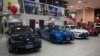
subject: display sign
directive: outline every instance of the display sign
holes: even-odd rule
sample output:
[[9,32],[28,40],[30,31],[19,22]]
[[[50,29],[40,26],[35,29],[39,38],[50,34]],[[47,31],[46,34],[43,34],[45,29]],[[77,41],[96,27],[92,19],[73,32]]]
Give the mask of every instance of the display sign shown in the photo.
[[34,2],[32,2],[24,0],[24,4],[25,12],[29,14],[33,14],[33,13],[37,14],[38,10],[37,12],[38,9],[38,6],[36,5],[39,5]]
[[48,10],[52,16],[57,16],[57,14],[58,8],[53,6],[48,6]]
[[0,12],[4,11],[3,10],[3,0],[0,0]]
[[29,14],[41,15],[45,15],[58,16],[65,16],[65,8],[56,6],[49,5],[45,4],[41,4],[28,0],[24,0],[24,8],[26,13]]
[[61,7],[58,7],[58,16],[64,16],[65,14],[65,8]]

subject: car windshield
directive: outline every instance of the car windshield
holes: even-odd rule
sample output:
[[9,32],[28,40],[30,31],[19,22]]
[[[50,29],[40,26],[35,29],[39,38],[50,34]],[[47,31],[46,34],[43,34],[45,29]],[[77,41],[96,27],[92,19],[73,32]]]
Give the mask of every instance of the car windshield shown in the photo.
[[77,26],[70,26],[72,30],[73,29],[81,29],[81,27]]
[[50,28],[52,30],[60,30],[62,28],[59,26],[55,26]]
[[70,25],[71,29],[74,29],[78,27],[74,26],[71,26]]
[[12,34],[16,34],[27,33],[33,32],[33,30],[29,27],[15,27],[11,29]]

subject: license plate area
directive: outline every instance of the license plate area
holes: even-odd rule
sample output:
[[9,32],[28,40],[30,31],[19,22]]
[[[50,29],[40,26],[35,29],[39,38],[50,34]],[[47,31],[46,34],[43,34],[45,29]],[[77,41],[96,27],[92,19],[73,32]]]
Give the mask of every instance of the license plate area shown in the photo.
[[66,40],[70,40],[70,38],[66,38]]
[[34,48],[33,47],[33,45],[26,45],[26,49]]

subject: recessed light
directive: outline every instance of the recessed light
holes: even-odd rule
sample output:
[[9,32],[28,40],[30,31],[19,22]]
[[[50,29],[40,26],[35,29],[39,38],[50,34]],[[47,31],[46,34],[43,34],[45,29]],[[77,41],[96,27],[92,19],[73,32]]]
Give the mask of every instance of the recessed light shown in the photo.
[[82,3],[82,1],[78,1],[78,3]]
[[58,3],[58,1],[55,1],[55,3]]
[[67,5],[69,4],[64,4]]
[[70,6],[72,8],[75,6]]
[[81,8],[76,8],[79,9]]

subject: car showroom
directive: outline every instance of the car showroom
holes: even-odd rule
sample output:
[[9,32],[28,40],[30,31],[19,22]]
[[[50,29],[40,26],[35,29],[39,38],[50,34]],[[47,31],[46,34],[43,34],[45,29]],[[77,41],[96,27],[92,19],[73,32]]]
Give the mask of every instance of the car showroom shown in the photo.
[[0,56],[100,56],[100,17],[100,0],[0,0]]

